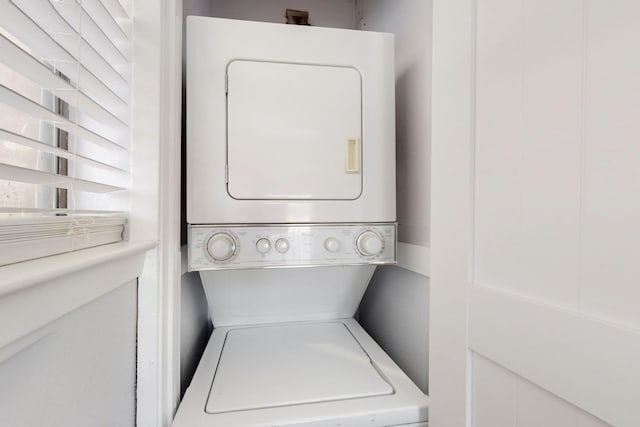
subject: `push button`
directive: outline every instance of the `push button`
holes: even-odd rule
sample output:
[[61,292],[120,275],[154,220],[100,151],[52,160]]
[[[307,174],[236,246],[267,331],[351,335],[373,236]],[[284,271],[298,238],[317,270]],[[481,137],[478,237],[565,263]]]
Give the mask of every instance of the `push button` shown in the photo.
[[256,243],[256,249],[259,253],[264,254],[268,253],[269,252],[271,248],[271,244],[269,240],[265,238],[260,238]]
[[330,252],[334,253],[340,250],[340,241],[334,237],[330,237],[325,240],[324,245],[325,249],[329,252]]
[[275,243],[275,249],[280,253],[285,253],[288,251],[289,247],[289,242],[288,240],[284,238],[279,238]]

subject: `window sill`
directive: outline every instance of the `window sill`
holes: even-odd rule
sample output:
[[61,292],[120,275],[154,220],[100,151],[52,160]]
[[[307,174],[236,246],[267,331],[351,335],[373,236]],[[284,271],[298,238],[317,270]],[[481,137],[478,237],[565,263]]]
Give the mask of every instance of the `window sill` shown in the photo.
[[47,257],[0,267],[0,345],[0,349],[17,341],[67,313],[137,278],[141,273],[147,251],[155,247],[157,242],[123,242]]

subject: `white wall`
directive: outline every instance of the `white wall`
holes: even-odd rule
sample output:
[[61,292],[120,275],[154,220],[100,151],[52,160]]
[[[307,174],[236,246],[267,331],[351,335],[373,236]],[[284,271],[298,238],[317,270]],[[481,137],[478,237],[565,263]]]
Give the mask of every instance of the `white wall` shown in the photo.
[[430,225],[431,127],[431,56],[432,34],[432,0],[358,0],[359,29],[395,33],[396,77],[396,114],[397,210],[400,241],[422,246],[430,246]]
[[[399,241],[428,247],[430,243],[430,169],[431,146],[430,142],[432,2],[423,0],[358,0],[358,28],[364,30],[390,32],[395,34],[396,78],[396,160],[398,235]],[[377,269],[360,307],[359,319],[364,327],[391,357],[424,392],[428,393],[429,307],[429,278],[398,267],[384,267]],[[425,259],[417,262],[421,269],[429,261]],[[406,249],[414,252],[416,248],[407,244]]]
[[355,0],[245,0],[241,1],[235,0],[211,0],[211,16],[228,18],[280,23],[286,23],[285,13],[287,9],[305,10],[309,12],[309,23],[314,26],[318,26],[355,29],[356,21],[356,11]]
[[183,0],[182,4],[183,6],[183,13],[184,17],[191,15],[204,16],[211,16],[211,13],[213,1],[209,0]]
[[136,282],[132,281],[91,302],[0,350],[0,425],[16,427],[51,426],[135,426],[136,343],[137,289]]
[[[210,334],[211,323],[208,312],[208,307],[201,282],[198,273],[186,273],[186,266],[187,246],[182,246],[182,269],[180,291],[180,341],[179,345],[180,351],[180,394],[183,395],[192,378]],[[182,57],[183,65],[182,134],[182,169],[181,178],[182,182],[181,209],[181,239],[183,244],[187,244],[186,219],[186,151],[185,141],[186,135],[185,91],[186,67],[185,61],[186,55],[186,36],[186,25],[183,25],[183,48]],[[183,0],[183,20],[188,15],[205,16],[212,16],[212,0]]]
[[180,68],[182,8],[182,0],[120,0],[130,17],[133,32],[132,133],[130,236],[132,241],[155,241],[159,245],[149,252],[142,273],[138,276],[139,286],[138,347],[136,396],[138,425],[168,425],[179,400],[178,310],[180,266],[180,220],[179,216],[180,148],[180,117],[179,112],[181,72]]
[[[183,25],[183,48],[182,57],[183,65],[182,134],[182,165],[181,176],[182,184],[181,207],[181,242],[186,245],[182,247],[182,266],[180,292],[180,344],[180,392],[181,398],[190,383],[201,356],[208,340],[211,329],[211,322],[208,312],[208,307],[201,281],[197,272],[186,273],[187,242],[186,219],[186,151],[185,140],[186,136],[185,111],[186,66],[185,62],[186,54],[186,25]],[[194,15],[199,16],[211,16],[212,2],[208,0],[183,0],[183,21],[186,16]]]
[[429,301],[428,278],[405,269],[393,266],[382,266],[377,268],[360,305],[358,316],[359,322],[376,341],[424,393],[428,393],[428,353],[429,339],[428,335]]

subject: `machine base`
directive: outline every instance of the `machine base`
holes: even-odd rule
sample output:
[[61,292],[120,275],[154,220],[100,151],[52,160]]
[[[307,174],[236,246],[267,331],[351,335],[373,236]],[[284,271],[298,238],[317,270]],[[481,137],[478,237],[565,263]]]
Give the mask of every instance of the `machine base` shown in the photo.
[[173,427],[236,426],[353,426],[383,427],[392,426],[425,427],[428,416],[428,399],[386,354],[354,319],[341,319],[323,322],[291,322],[278,324],[223,327],[214,330],[190,386],[187,390],[174,421]]

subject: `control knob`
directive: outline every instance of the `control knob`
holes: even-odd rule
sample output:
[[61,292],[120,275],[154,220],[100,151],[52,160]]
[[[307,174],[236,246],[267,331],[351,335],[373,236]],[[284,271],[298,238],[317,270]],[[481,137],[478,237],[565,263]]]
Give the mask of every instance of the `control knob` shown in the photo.
[[379,255],[382,251],[384,247],[384,240],[379,234],[374,231],[370,230],[366,230],[359,234],[356,240],[356,247],[360,254],[364,256],[375,256]]
[[235,255],[237,247],[235,239],[230,235],[223,232],[214,234],[208,241],[206,250],[215,261],[222,262],[227,261]]

